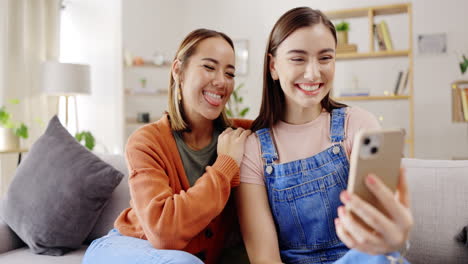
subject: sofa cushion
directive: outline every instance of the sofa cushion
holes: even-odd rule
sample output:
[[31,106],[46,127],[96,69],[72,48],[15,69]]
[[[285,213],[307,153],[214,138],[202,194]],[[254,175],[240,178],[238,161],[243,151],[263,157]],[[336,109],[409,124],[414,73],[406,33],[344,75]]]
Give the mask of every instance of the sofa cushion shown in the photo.
[[404,159],[402,164],[407,170],[407,177],[411,198],[411,205],[414,218],[414,226],[410,236],[411,246],[407,258],[413,264],[422,263],[426,264],[439,263],[468,263],[468,247],[454,240],[456,236],[468,222],[468,161],[432,160]]
[[50,122],[45,132],[32,146],[29,153],[19,166],[6,194],[4,202],[2,215],[3,219],[11,228],[30,248],[34,253],[52,255],[61,255],[70,250],[79,248],[94,226],[101,212],[112,193],[123,177],[122,173],[103,161],[76,141],[61,124],[56,115]]
[[87,237],[86,242],[89,243],[93,240],[101,237],[107,234],[114,226],[114,222],[118,216],[122,211],[130,206],[130,196],[128,182],[128,172],[124,155],[107,154],[101,153],[96,153],[96,155],[106,162],[114,167],[124,174],[124,178],[122,179],[120,183],[115,189],[108,203],[103,210],[99,218],[91,232]]

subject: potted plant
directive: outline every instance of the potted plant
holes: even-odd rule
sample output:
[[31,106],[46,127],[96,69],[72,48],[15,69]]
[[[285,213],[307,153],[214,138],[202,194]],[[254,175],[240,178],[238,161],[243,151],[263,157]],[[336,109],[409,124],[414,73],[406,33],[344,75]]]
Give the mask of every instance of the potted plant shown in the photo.
[[463,74],[467,71],[468,67],[468,58],[464,55],[462,55],[462,59],[459,64],[460,66],[461,73]]
[[94,149],[95,145],[95,139],[91,132],[89,131],[82,131],[75,134],[75,139],[82,144],[84,140],[84,146],[91,151]]
[[337,35],[337,44],[340,45],[344,45],[348,43],[348,31],[350,30],[349,23],[344,21],[342,21],[342,22],[336,25],[335,27]]
[[[0,109],[0,151],[14,150],[20,148],[20,138],[27,139],[29,135],[28,132],[28,127],[24,123],[11,120],[13,116],[12,116],[4,105]],[[19,100],[14,99],[9,101],[13,105],[19,104]]]
[[232,93],[232,95],[228,103],[228,106],[226,110],[227,115],[232,118],[241,118],[245,117],[248,112],[250,108],[248,107],[240,107],[243,102],[243,97],[239,95],[240,89],[244,86],[243,82],[236,87]]

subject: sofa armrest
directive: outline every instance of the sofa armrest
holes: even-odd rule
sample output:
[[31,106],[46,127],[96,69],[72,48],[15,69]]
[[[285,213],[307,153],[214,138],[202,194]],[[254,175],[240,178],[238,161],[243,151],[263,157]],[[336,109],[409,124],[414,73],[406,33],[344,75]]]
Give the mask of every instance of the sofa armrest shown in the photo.
[[468,160],[435,160],[403,159],[402,164],[406,169],[412,210],[414,219],[414,225],[410,237],[411,246],[406,257],[410,263],[438,264],[443,263],[468,263],[468,248],[462,243],[456,241],[455,237],[468,223],[468,210],[466,210],[468,202]]
[[0,254],[19,248],[25,245],[23,241],[15,234],[13,230],[11,230],[9,226],[2,220],[0,215]]

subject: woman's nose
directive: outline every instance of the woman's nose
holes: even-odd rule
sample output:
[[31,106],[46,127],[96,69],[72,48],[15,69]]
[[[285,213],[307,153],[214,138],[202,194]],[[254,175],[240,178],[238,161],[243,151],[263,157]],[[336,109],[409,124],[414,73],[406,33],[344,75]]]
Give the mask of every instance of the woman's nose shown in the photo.
[[212,82],[213,86],[220,88],[222,88],[225,84],[226,80],[223,72],[217,72]]
[[320,76],[320,68],[317,62],[315,61],[311,61],[307,64],[306,69],[304,74],[304,78],[313,80]]

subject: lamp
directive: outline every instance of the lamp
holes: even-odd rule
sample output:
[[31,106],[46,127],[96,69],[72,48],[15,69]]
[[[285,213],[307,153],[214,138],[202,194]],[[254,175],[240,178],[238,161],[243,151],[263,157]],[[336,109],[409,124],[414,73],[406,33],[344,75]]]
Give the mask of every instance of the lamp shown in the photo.
[[69,99],[71,96],[74,100],[75,108],[75,120],[76,130],[78,131],[77,111],[76,100],[76,95],[90,94],[90,69],[89,65],[62,63],[54,61],[47,61],[42,64],[42,77],[41,88],[46,94],[54,96],[65,96],[65,126],[69,128],[68,124],[69,116]]

